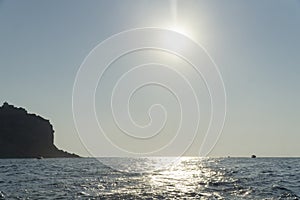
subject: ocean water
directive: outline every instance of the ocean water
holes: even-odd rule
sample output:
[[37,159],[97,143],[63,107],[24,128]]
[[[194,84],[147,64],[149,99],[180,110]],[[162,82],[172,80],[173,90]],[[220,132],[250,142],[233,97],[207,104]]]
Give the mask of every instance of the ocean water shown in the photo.
[[[246,158],[204,158],[186,157],[181,159],[178,163],[170,168],[162,168],[158,170],[146,172],[122,172],[102,164],[96,159],[89,158],[63,159],[4,159],[0,160],[0,199],[300,199],[300,158],[258,158],[254,159]],[[150,158],[138,159],[132,159],[110,158],[121,165],[125,163],[142,168],[148,166],[152,162]],[[109,158],[101,158],[104,160]]]

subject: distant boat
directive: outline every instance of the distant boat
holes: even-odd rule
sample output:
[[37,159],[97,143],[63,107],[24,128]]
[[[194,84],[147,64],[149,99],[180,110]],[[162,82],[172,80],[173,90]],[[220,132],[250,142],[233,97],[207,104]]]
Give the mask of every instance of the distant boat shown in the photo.
[[252,155],[251,158],[256,158],[256,155]]
[[43,159],[43,157],[41,156],[39,156],[35,159]]

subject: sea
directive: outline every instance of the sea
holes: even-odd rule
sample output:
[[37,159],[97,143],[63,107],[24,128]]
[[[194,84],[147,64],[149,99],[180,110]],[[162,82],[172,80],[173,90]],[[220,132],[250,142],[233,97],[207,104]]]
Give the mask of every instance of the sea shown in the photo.
[[[175,163],[169,166],[164,166],[150,170],[132,170],[133,168],[147,169],[156,158],[72,158],[48,159],[0,159],[0,199],[300,199],[300,158],[212,158],[182,157]],[[121,166],[132,166],[129,170],[124,169],[120,170],[107,164],[107,160],[113,161]],[[160,156],[156,163],[169,159]]]

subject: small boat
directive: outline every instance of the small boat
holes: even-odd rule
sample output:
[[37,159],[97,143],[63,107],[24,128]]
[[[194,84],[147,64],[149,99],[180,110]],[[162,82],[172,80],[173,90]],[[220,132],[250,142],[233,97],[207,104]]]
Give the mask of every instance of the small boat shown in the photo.
[[252,155],[251,158],[256,158],[256,155]]
[[41,156],[39,156],[35,159],[43,159],[43,157]]

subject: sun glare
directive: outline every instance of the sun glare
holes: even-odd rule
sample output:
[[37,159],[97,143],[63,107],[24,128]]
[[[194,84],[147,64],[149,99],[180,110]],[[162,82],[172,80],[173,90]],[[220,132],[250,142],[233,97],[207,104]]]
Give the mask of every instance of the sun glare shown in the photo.
[[188,28],[184,26],[180,25],[176,25],[178,24],[171,26],[168,28],[173,31],[177,32],[190,38],[193,39],[193,35],[191,30]]

